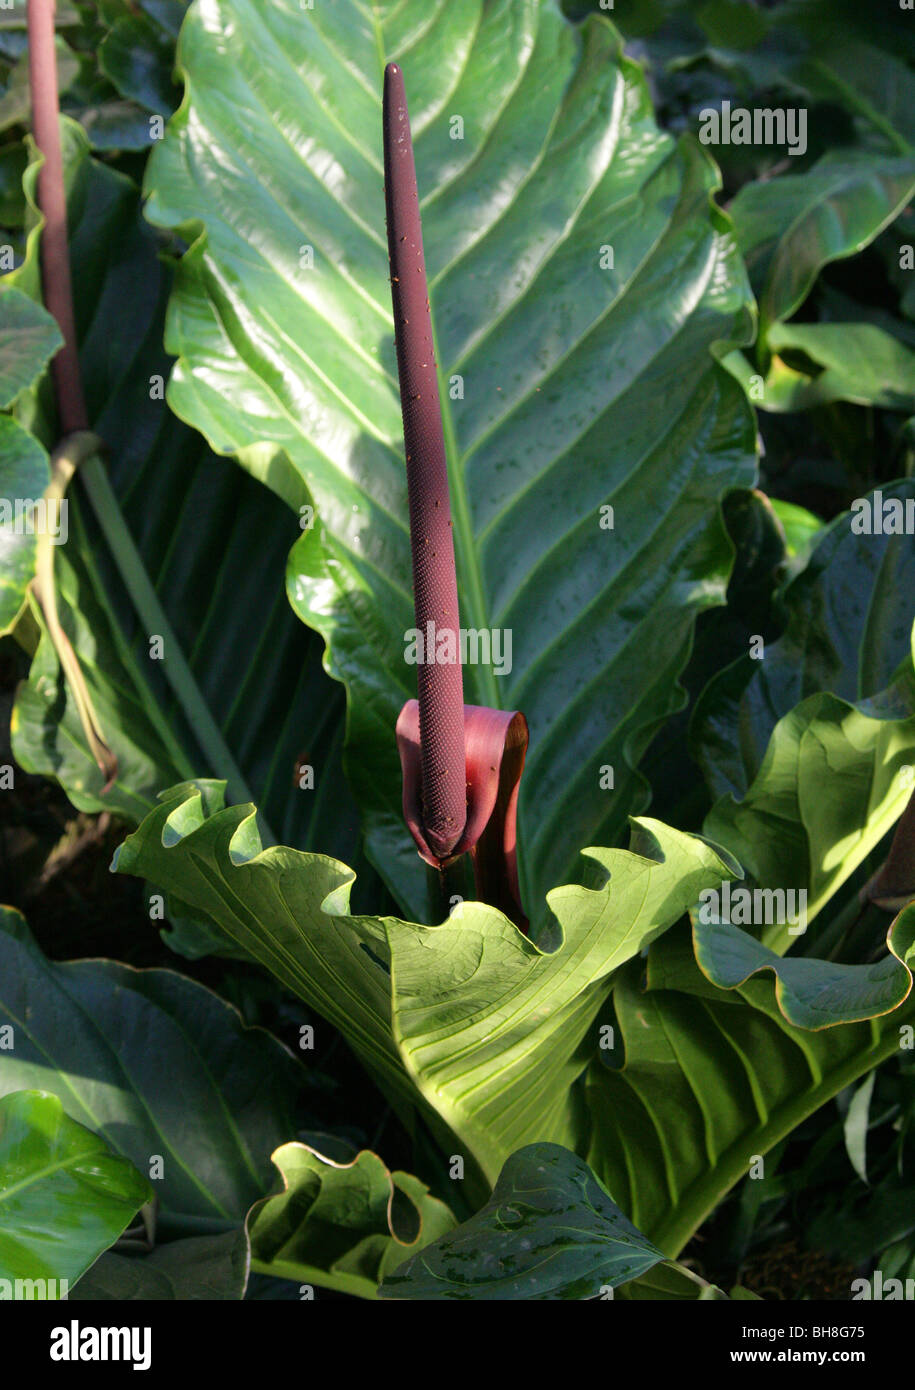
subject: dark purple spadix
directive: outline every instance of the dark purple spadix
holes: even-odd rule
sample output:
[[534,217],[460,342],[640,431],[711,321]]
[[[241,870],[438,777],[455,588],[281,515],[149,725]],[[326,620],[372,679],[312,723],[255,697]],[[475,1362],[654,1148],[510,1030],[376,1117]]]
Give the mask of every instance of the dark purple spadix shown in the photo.
[[[424,661],[417,666],[422,775],[422,814],[427,844],[442,861],[448,857],[460,839],[467,816],[463,688],[459,636],[459,613],[447,470],[412,143],[402,70],[392,62],[384,69],[383,124],[386,211],[396,349],[399,373],[407,472],[416,625],[425,640]],[[456,655],[453,661],[437,659],[439,651]],[[435,650],[429,651],[431,634]]]

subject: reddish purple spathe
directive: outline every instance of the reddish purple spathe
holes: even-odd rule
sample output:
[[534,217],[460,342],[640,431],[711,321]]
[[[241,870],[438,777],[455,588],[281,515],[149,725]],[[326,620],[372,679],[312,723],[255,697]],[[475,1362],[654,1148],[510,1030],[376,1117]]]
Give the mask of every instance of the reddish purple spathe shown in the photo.
[[420,755],[419,712],[416,700],[406,702],[395,726],[402,770],[404,816],[422,858],[433,866],[442,867],[465,853],[471,855],[477,898],[499,909],[526,933],[528,924],[521,904],[517,860],[517,809],[519,789],[528,745],[528,726],[523,713],[476,706],[464,707],[466,743],[467,817],[463,833],[444,863],[427,841],[423,831],[417,795]]

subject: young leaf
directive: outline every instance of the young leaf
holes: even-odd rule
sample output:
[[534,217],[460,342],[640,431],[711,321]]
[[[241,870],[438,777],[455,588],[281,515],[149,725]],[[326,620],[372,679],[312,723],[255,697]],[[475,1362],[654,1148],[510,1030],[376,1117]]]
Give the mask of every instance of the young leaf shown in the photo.
[[869,244],[902,210],[915,192],[915,158],[882,158],[870,153],[860,157],[828,155],[808,171],[744,185],[728,208],[766,324],[791,317],[805,300],[823,266],[837,259],[852,256]]
[[374,1299],[380,1281],[418,1249],[451,1230],[456,1223],[446,1204],[431,1196],[424,1184],[410,1174],[390,1171],[376,1154],[364,1149],[349,1163],[336,1163],[304,1143],[285,1143],[272,1157],[282,1179],[283,1191],[254,1205],[247,1221],[254,1271]]

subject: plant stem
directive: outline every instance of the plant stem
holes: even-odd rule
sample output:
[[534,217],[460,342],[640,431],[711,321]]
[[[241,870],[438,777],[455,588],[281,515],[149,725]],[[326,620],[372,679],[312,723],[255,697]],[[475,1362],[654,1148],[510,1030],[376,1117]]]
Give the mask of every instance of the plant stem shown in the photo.
[[76,654],[61,624],[58,611],[54,570],[54,534],[60,534],[60,509],[69,483],[77,467],[98,444],[97,437],[85,430],[68,436],[55,450],[51,460],[51,478],[44,495],[46,509],[46,524],[36,543],[34,591],[42,610],[49,635],[57,653],[63,673],[71,691],[81,725],[93,758],[105,778],[102,795],[110,789],[117,777],[118,761],[112,750],[105,741],[94,705]]
[[445,867],[427,866],[427,888],[430,923],[440,923],[447,918],[456,904],[452,899],[471,901],[477,900],[470,854],[464,854]]
[[36,144],[43,157],[37,184],[38,202],[45,223],[41,235],[41,267],[43,295],[46,307],[56,320],[65,341],[51,363],[57,401],[58,426],[62,436],[88,429],[89,425],[80,372],[73,306],[67,234],[67,216],[59,122],[54,18],[56,0],[28,0],[28,43],[33,132]]
[[[34,138],[44,160],[38,176],[38,202],[45,223],[41,236],[41,273],[44,302],[58,324],[65,342],[52,361],[59,429],[64,437],[89,429],[78,354],[67,233],[67,216],[59,122],[54,22],[55,0],[28,0],[29,59]],[[148,634],[161,636],[165,648],[164,673],[212,770],[226,776],[228,800],[241,803],[254,799],[202,695],[125,522],[97,450],[79,460],[83,485],[127,592]],[[75,654],[60,645],[60,624],[52,635],[96,760],[107,747],[101,738]],[[47,566],[40,590],[46,602],[49,591],[53,600],[53,568]],[[268,845],[276,842],[263,817],[259,817],[262,841]]]

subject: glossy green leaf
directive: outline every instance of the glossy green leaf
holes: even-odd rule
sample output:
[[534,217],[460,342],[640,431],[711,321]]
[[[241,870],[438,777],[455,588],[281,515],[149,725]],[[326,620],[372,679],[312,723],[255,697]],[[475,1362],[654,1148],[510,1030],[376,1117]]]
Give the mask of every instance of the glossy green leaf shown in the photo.
[[240,1300],[244,1295],[248,1277],[249,1255],[248,1244],[243,1228],[221,1234],[183,1238],[156,1247],[147,1253],[110,1251],[102,1255],[68,1294],[69,1302],[90,1301],[157,1301]]
[[556,1144],[538,1143],[524,1147],[506,1161],[487,1204],[470,1219],[419,1252],[386,1277],[380,1291],[382,1298],[490,1300],[529,1300],[586,1299],[638,1277],[664,1257],[626,1218],[582,1159]]
[[894,1011],[908,996],[912,987],[912,966],[915,961],[915,913],[903,913],[894,923],[887,939],[888,953],[876,962],[863,964],[845,964],[802,957],[780,956],[743,930],[728,923],[696,923],[694,929],[695,960],[703,972],[718,988],[731,989],[743,984],[757,972],[770,969],[775,977],[775,998],[786,1020],[797,1027],[812,1030],[875,1018]]
[[272,1156],[282,1180],[283,1191],[256,1204],[247,1221],[254,1271],[373,1299],[383,1278],[416,1250],[439,1238],[456,1225],[448,1206],[430,1195],[424,1184],[410,1174],[390,1171],[376,1154],[363,1149],[350,1163],[336,1163],[303,1143],[288,1143]]
[[806,298],[824,264],[856,254],[867,245],[893,220],[915,193],[915,158],[891,158],[829,156],[808,171],[744,185],[729,207],[740,247],[759,300],[764,325],[792,316]]
[[672,969],[670,951],[661,951],[662,966],[656,973],[649,962],[648,990],[641,988],[641,969],[634,963],[618,975],[613,997],[617,1028],[615,1053],[601,1052],[588,1070],[587,1093],[593,1128],[587,1160],[620,1207],[665,1254],[674,1258],[734,1184],[749,1174],[751,1165],[818,1108],[902,1046],[915,1018],[911,995],[901,1007],[876,1019],[807,1031],[791,1026],[780,1009],[770,981],[752,978],[732,990],[717,989],[700,973],[686,942]]
[[[177,54],[188,94],[147,168],[148,217],[194,241],[178,266],[166,341],[179,358],[168,391],[174,410],[251,468],[284,454],[312,492],[320,524],[292,552],[288,584],[297,612],[328,639],[328,668],[349,687],[348,770],[367,818],[370,855],[414,916],[424,909],[424,873],[403,823],[394,727],[401,704],[415,693],[415,671],[404,663],[404,635],[413,624],[401,416],[393,348],[383,211],[380,103],[383,59],[396,57],[406,71],[443,399],[464,627],[511,632],[512,670],[465,666],[466,702],[525,711],[532,735],[519,808],[522,888],[535,915],[548,888],[575,875],[581,845],[615,842],[646,791],[634,768],[654,730],[683,700],[677,685],[699,610],[722,601],[732,556],[716,505],[727,488],[753,483],[754,429],[746,403],[712,354],[724,340],[749,340],[750,296],[727,218],[711,204],[718,172],[697,144],[676,144],[655,126],[641,70],[622,55],[616,31],[601,18],[573,28],[550,0],[500,0],[436,6],[428,17],[388,0],[368,11],[351,0],[304,10],[293,0],[217,0],[189,11]],[[605,767],[614,767],[614,795],[599,786]]]
[[[321,669],[321,639],[304,631],[289,610],[282,577],[286,553],[300,528],[271,493],[228,462],[212,456],[201,437],[176,420],[163,398],[170,363],[162,348],[163,317],[171,276],[158,255],[157,239],[139,217],[139,192],[129,180],[91,158],[87,138],[77,124],[64,118],[61,127],[69,206],[77,331],[91,424],[109,447],[104,464],[124,520],[226,749],[259,804],[265,836],[345,856],[359,866],[376,901],[381,887],[360,858],[357,813],[342,776],[343,696]],[[76,807],[87,812],[110,810],[135,823],[154,805],[158,791],[205,770],[226,775],[226,763],[201,752],[200,731],[163,677],[170,645],[154,660],[150,630],[139,621],[93,520],[75,494],[70,501],[71,541],[57,553],[61,620],[83,660],[84,674],[119,769],[117,785],[103,798],[103,776],[92,758],[49,639],[43,635],[28,680],[17,695],[12,750],[23,768],[57,778]],[[25,264],[12,275],[32,297],[38,294],[38,247],[33,231]],[[186,931],[169,939],[190,955],[208,946],[206,933]],[[27,495],[0,460],[0,495]],[[34,161],[26,175],[31,227],[37,226]]]
[[99,66],[122,96],[155,113],[168,116],[177,104],[176,98],[179,94],[171,79],[174,51],[174,40],[143,14],[131,14],[117,20],[103,41],[99,53]]
[[154,1155],[163,1161],[153,1186],[160,1205],[159,1218],[175,1235],[236,1228],[273,1180],[269,1154],[295,1130],[295,1100],[308,1085],[307,1074],[281,1044],[261,1029],[244,1027],[238,1012],[201,985],[165,969],[137,970],[107,960],[54,963],[45,959],[18,913],[5,908],[0,917],[0,1026],[12,1028],[13,1047],[2,1054],[0,1093],[35,1087],[58,1095],[71,1118],[81,1122],[147,1174]]
[[151,1184],[104,1140],[67,1116],[58,1097],[38,1090],[20,1090],[0,1096],[0,1278],[74,1282],[97,1257],[120,1236],[142,1205],[153,1199]]
[[493,1182],[508,1155],[527,1142],[546,1139],[577,1146],[582,1118],[579,1102],[570,1089],[585,1062],[581,1049],[618,968],[675,921],[708,888],[737,872],[702,841],[648,820],[633,823],[632,850],[588,850],[593,887],[554,888],[548,900],[557,925],[552,950],[541,949],[496,910],[475,902],[461,902],[442,926],[429,927],[390,918],[348,915],[353,873],[335,861],[283,847],[261,848],[252,807],[222,807],[222,786],[205,782],[176,787],[117,851],[114,868],[166,883],[182,901],[211,917],[226,934],[334,1025],[401,1110],[418,1105],[440,1136],[453,1145],[456,1134],[480,1172]]

